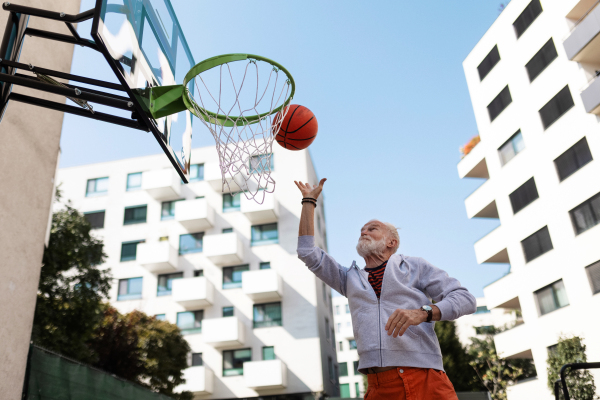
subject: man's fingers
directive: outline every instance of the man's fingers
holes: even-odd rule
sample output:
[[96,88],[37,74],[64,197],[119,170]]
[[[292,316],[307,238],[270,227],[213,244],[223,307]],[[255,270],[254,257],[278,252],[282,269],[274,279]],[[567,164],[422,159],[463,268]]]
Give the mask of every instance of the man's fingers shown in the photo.
[[324,178],[320,180],[319,185],[322,189],[325,182],[327,179],[328,178]]
[[386,331],[390,329],[393,325],[395,317],[396,319],[397,317],[397,310],[396,312],[395,310],[389,318],[386,324],[385,329]]

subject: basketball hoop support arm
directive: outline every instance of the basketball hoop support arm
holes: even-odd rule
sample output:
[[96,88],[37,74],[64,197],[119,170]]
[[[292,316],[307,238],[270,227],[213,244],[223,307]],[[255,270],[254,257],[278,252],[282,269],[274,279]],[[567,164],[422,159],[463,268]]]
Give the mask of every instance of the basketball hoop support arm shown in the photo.
[[[94,17],[95,8],[75,15],[23,6],[4,2],[1,7],[10,13],[3,39],[0,45],[0,84],[4,83],[0,96],[0,120],[1,120],[8,101],[12,100],[115,124],[145,131],[149,131],[148,127],[134,118],[135,112],[133,104],[129,98],[99,91],[67,84],[63,87],[41,82],[36,77],[15,73],[18,69],[88,84],[109,89],[126,92],[125,88],[121,85],[44,68],[36,67],[18,62],[23,39],[27,35],[86,47],[99,51],[95,41],[81,38],[72,24],[88,20]],[[125,118],[98,112],[93,113],[75,106],[10,92],[12,84],[59,95],[81,99],[132,112],[132,119]],[[29,16],[34,16],[64,22],[73,36],[26,27]]]

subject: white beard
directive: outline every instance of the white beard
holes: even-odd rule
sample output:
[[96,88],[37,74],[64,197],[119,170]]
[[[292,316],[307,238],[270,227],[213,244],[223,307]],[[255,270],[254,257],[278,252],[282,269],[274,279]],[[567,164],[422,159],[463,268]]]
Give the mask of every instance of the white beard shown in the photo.
[[369,256],[374,255],[381,257],[384,253],[386,248],[386,243],[385,238],[380,239],[379,241],[375,241],[369,237],[365,236],[360,238],[356,247],[357,252],[361,257],[365,258]]

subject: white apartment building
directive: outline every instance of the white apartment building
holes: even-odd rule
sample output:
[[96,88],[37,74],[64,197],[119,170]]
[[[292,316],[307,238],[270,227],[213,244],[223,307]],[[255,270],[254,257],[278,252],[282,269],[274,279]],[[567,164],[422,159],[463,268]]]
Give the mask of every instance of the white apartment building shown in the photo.
[[[495,336],[496,350],[506,358],[533,358],[538,378],[509,387],[508,399],[553,399],[547,384],[547,349],[556,343],[560,334],[582,336],[587,346],[587,358],[591,361],[600,361],[600,320],[594,316],[600,304],[600,165],[600,136],[599,131],[600,79],[596,78],[600,65],[600,8],[596,0],[512,0],[464,61],[463,65],[481,141],[457,166],[460,178],[479,178],[486,181],[465,200],[468,218],[498,218],[499,226],[474,244],[478,263],[510,263],[510,273],[484,288],[488,308],[505,308],[521,311],[523,324]],[[600,375],[594,371],[598,385]]]
[[[267,194],[262,204],[223,192],[217,154],[214,147],[199,148],[192,151],[191,183],[184,185],[163,154],[60,169],[58,179],[64,198],[72,200],[73,206],[86,214],[95,229],[94,234],[103,239],[107,259],[104,266],[111,269],[114,281],[109,301],[121,312],[126,313],[136,309],[177,324],[181,329],[192,350],[189,359],[190,366],[185,372],[187,383],[177,390],[191,390],[198,399],[265,398],[276,400],[280,398],[306,400],[338,395],[337,366],[330,290],[310,272],[296,256],[301,196],[293,180],[317,182],[317,176],[308,151],[291,152],[276,145],[271,159],[277,184],[274,194]],[[316,244],[327,249],[323,201],[319,200],[316,212]]]
[[359,358],[358,355],[356,342],[354,336],[350,311],[347,298],[341,295],[333,297],[334,321],[336,336],[336,342],[337,358],[339,369],[340,397],[345,398],[359,398],[365,395],[364,376],[357,371]]
[[499,308],[495,308],[491,310],[487,308],[485,297],[476,298],[477,304],[477,308],[475,313],[463,316],[455,321],[456,333],[462,345],[466,347],[471,344],[471,338],[475,337],[481,339],[495,328],[509,328],[522,323],[522,318],[518,317],[515,310],[507,310]]

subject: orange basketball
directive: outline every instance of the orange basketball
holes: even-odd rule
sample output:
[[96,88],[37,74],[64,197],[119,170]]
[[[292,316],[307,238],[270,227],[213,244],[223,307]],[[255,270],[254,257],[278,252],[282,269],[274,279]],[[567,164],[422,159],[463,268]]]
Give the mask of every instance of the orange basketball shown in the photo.
[[307,108],[300,105],[291,105],[287,107],[287,111],[279,129],[277,127],[281,118],[281,112],[276,115],[273,120],[274,132],[276,135],[276,141],[283,147],[289,150],[301,150],[306,148],[315,140],[318,129],[318,125],[315,115]]

